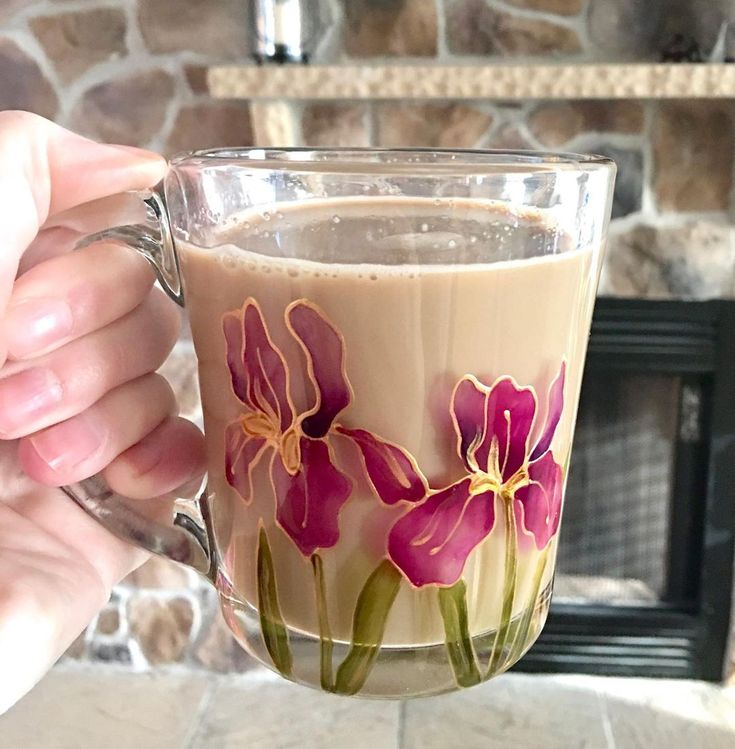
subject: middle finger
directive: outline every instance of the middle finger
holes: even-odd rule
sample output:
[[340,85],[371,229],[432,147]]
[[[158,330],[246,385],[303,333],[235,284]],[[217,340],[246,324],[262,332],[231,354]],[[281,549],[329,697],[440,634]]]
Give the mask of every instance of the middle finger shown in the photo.
[[179,328],[179,316],[170,301],[155,288],[141,305],[127,315],[104,328],[72,342],[54,352],[30,361],[6,366],[4,372],[0,372],[0,438],[15,439],[32,433],[79,414],[115,387],[158,369],[175,343]]

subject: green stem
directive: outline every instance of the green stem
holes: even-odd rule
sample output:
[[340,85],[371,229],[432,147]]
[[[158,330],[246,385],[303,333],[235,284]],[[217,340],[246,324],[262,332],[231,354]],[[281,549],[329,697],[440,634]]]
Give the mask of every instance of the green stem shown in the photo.
[[509,652],[506,664],[510,664],[520,658],[527,643],[530,632],[530,627],[535,610],[548,555],[548,545],[541,553],[537,562],[532,583],[532,587],[526,608],[522,616]]
[[468,687],[482,682],[482,676],[478,665],[469,630],[466,597],[466,585],[461,578],[457,583],[448,588],[438,588],[437,592],[439,606],[445,629],[445,640],[448,656],[458,685],[462,687]]
[[293,663],[287,630],[285,626],[279,605],[275,573],[271,551],[265,530],[260,528],[257,558],[257,576],[258,604],[261,630],[265,646],[279,672],[286,677],[290,677],[292,673]]
[[505,510],[505,553],[503,599],[500,624],[495,639],[488,669],[487,676],[492,676],[497,672],[508,637],[512,616],[515,593],[517,573],[517,542],[515,516],[512,497],[501,496]]
[[333,642],[328,617],[328,611],[322,559],[318,554],[314,553],[311,557],[311,562],[314,576],[315,592],[317,608],[320,639],[320,671],[321,687],[326,691],[333,691],[334,686],[333,679],[332,659],[333,655]]
[[353,620],[352,644],[346,657],[337,670],[334,691],[344,694],[355,694],[362,688],[380,651],[388,615],[400,587],[402,576],[396,567],[387,559],[381,562],[368,578],[358,597]]

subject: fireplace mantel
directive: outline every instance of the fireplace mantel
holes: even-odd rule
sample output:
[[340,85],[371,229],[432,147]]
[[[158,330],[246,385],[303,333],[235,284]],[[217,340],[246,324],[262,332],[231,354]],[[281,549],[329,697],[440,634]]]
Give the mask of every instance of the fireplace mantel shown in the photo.
[[502,64],[458,65],[392,64],[388,65],[327,65],[214,66],[208,69],[209,90],[215,98],[266,99],[391,100],[469,99],[502,100],[547,99],[630,99],[735,98],[735,64],[576,64],[512,65]]

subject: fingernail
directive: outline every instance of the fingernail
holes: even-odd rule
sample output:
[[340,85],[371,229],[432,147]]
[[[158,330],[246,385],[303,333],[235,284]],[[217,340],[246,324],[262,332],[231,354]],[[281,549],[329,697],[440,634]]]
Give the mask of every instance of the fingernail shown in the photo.
[[34,435],[30,439],[31,444],[40,458],[55,472],[72,469],[95,454],[104,446],[107,436],[106,431],[98,421],[87,413],[83,413],[66,422],[56,425]]
[[33,422],[45,414],[62,399],[62,387],[56,375],[49,368],[35,367],[7,377],[0,380],[0,433],[7,435],[15,434],[19,429],[32,426]]
[[69,305],[61,299],[44,298],[23,300],[11,305],[6,312],[5,325],[9,354],[15,358],[21,358],[36,354],[66,338],[72,332],[73,318]]

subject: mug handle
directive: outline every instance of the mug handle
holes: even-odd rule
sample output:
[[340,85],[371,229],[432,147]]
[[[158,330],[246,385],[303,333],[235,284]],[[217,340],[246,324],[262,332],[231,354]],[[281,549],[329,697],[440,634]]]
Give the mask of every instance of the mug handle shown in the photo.
[[[128,499],[112,491],[99,474],[77,483],[61,487],[62,491],[111,533],[126,542],[190,567],[213,582],[216,572],[215,555],[211,530],[211,517],[205,491],[196,500],[204,525],[200,525],[189,514],[174,512],[173,525],[169,526],[146,517],[140,510],[140,501]],[[178,258],[175,251],[168,215],[159,186],[153,190],[137,194],[145,205],[146,215],[143,223],[114,227],[86,236],[75,245],[77,249],[101,240],[121,243],[142,255],[153,267],[160,286],[180,306],[184,306],[183,289]]]

